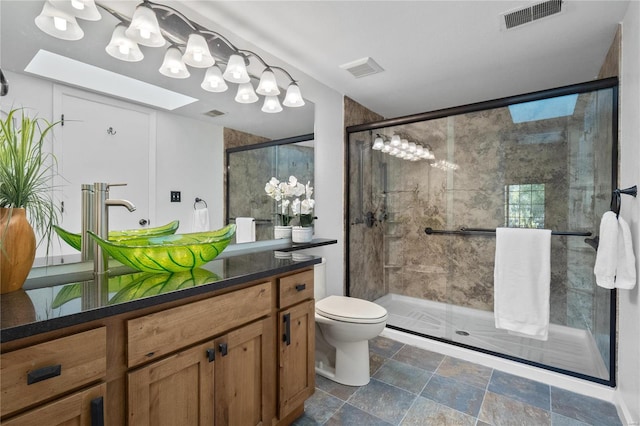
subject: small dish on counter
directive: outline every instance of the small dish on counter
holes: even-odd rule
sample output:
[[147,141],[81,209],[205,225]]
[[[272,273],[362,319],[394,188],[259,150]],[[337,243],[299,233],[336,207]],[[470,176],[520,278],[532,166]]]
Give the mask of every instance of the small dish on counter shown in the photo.
[[236,231],[236,224],[230,224],[223,228],[214,231],[171,235],[134,238],[117,241],[108,241],[98,237],[95,233],[88,231],[89,235],[113,258],[127,266],[143,272],[176,272],[192,270],[214,259],[227,247]]

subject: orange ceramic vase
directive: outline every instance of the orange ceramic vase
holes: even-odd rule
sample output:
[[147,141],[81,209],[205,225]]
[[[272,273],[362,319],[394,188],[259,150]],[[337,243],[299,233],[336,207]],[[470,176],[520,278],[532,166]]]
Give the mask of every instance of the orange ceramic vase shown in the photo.
[[27,220],[25,209],[19,208],[0,208],[0,239],[1,243],[0,256],[0,294],[11,292],[20,289],[24,283],[32,267],[35,258],[36,246],[36,241],[33,229]]

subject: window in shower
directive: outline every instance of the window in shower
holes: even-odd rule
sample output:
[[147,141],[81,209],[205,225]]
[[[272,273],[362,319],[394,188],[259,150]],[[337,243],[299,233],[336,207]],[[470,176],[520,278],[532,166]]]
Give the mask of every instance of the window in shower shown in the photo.
[[[347,166],[347,294],[379,303],[389,311],[388,327],[603,384],[615,386],[615,291],[597,287],[593,273],[596,251],[585,239],[597,237],[601,215],[608,210],[611,192],[615,187],[617,163],[617,79],[608,79],[346,128],[348,135]],[[495,235],[491,230],[501,226],[543,228],[555,231],[551,238],[550,329],[547,342],[514,335],[494,327],[493,298]],[[390,145],[395,134],[408,153],[398,157],[371,147],[378,133]],[[428,149],[429,158],[413,159],[411,149],[418,153]],[[458,169],[433,167],[441,161],[459,165]]]
[[505,189],[505,215],[507,219],[506,227],[537,228],[544,228],[545,193],[545,184],[516,184],[514,185],[507,185]]

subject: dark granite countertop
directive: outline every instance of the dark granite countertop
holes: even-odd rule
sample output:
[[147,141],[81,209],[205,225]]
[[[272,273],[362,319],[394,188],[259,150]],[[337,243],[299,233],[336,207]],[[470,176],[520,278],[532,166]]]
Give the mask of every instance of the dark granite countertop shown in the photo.
[[[6,342],[38,334],[164,303],[240,285],[247,282],[308,267],[321,262],[320,257],[292,252],[285,252],[277,249],[237,255],[214,260],[192,271],[170,274],[145,273],[141,272],[118,274],[102,278],[93,278],[87,281],[75,281],[60,282],[60,277],[51,280],[50,285],[46,285],[45,278],[40,278],[39,287],[5,294],[0,299],[2,317],[0,323],[0,342]],[[293,250],[335,243],[334,239],[299,247]]]

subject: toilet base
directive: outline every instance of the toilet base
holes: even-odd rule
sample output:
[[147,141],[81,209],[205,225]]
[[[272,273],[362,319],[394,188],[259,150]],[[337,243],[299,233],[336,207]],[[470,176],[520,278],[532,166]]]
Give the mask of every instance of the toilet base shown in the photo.
[[338,383],[350,386],[362,386],[368,384],[370,380],[369,361],[369,349],[368,340],[354,342],[341,342],[340,347],[335,349],[335,368],[322,362],[317,362],[315,367],[316,373]]

